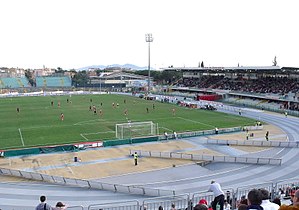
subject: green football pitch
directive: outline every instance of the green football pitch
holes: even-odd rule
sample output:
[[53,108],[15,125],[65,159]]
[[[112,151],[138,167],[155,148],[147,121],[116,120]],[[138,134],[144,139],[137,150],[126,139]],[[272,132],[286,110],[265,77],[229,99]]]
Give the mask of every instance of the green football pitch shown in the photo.
[[[166,132],[170,133],[174,131],[178,132],[208,130],[216,128],[224,128],[254,124],[254,120],[242,117],[211,111],[192,109],[177,106],[177,105],[147,100],[131,96],[104,94],[100,95],[88,95],[54,96],[23,97],[5,98],[0,99],[0,150],[14,148],[25,148],[37,146],[56,145],[74,143],[116,139],[115,128],[116,123],[125,123],[129,121],[136,122],[152,121],[158,123],[160,135]],[[97,107],[97,114],[89,110],[92,105]],[[112,107],[112,103],[119,104],[119,106]],[[64,121],[61,120],[61,112],[64,116]],[[102,110],[102,116],[98,115],[100,110]],[[123,114],[127,108],[127,115]],[[175,110],[175,116],[173,113],[173,107]],[[53,100],[53,106],[50,104]],[[19,113],[16,111],[19,107]],[[60,106],[57,105],[60,101]]]

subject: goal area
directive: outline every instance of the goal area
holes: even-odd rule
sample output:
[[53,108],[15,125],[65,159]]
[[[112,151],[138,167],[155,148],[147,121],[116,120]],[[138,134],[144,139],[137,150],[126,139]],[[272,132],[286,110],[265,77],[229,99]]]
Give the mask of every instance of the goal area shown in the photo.
[[153,136],[158,134],[158,124],[152,122],[152,121],[149,121],[145,122],[131,122],[119,124],[116,124],[116,138],[121,139],[127,139],[136,137],[149,136]]

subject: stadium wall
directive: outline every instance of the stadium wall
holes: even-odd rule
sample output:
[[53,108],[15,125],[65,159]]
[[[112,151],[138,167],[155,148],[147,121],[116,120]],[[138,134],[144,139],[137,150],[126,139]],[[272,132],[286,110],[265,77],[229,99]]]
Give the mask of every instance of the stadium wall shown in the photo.
[[[175,135],[171,134],[167,136],[162,135],[156,136],[149,136],[145,137],[128,139],[110,140],[94,142],[87,142],[77,143],[65,145],[59,145],[43,147],[30,148],[22,149],[18,149],[4,150],[0,151],[0,157],[9,157],[27,155],[31,155],[44,154],[58,152],[73,152],[88,148],[100,147],[119,146],[117,145],[134,144],[166,140],[175,140]],[[190,132],[178,133],[178,138],[186,138],[207,135],[211,135],[215,134],[215,130],[207,130],[203,131],[198,131]],[[219,129],[218,133],[227,133],[243,131],[241,127],[235,127],[232,128]]]

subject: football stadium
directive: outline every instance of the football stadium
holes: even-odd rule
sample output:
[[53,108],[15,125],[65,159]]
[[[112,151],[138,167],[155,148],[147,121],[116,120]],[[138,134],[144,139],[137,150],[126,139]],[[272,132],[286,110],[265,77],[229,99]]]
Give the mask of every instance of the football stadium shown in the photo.
[[0,210],[299,210],[299,58],[298,0],[212,0],[168,0],[156,1],[134,0],[24,0],[0,1],[0,194]]
[[237,209],[243,198],[251,193],[253,189],[266,189],[271,200],[278,199],[283,203],[289,203],[298,185],[297,167],[299,114],[298,109],[299,97],[298,68],[271,66],[249,66],[247,67],[170,67],[163,70],[169,72],[180,72],[183,76],[168,86],[156,85],[154,78],[150,78],[150,89],[148,89],[148,77],[118,70],[103,77],[90,76],[89,82],[82,84],[74,83],[73,77],[63,74],[32,78],[11,76],[15,69],[2,69],[6,76],[0,78],[1,89],[0,110],[1,121],[0,162],[0,208],[5,209],[34,209],[41,196],[45,196],[48,204],[54,206],[59,201],[69,209],[155,209],[162,208],[191,209],[203,200],[214,208],[212,200],[220,198],[208,190],[210,185],[221,183],[224,205],[230,205],[229,209]]

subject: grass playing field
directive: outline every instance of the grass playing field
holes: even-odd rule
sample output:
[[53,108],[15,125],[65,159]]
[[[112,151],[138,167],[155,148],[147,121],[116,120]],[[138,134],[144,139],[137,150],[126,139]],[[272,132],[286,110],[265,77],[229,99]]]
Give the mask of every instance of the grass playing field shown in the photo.
[[[49,96],[4,98],[0,99],[0,149],[19,148],[26,148],[34,146],[41,146],[93,141],[115,139],[115,124],[120,123],[126,123],[129,118],[132,122],[141,121],[151,121],[158,123],[160,135],[165,131],[170,132],[194,131],[214,129],[216,127],[221,128],[248,125],[254,124],[254,120],[232,115],[225,114],[213,111],[198,110],[190,109],[171,104],[163,103],[156,101],[150,101],[131,96],[103,94],[104,95],[83,95],[63,96]],[[95,105],[97,109],[97,115],[88,109],[89,107]],[[112,107],[112,103],[119,104],[119,106]],[[61,120],[61,112],[64,116],[64,121]],[[127,108],[127,117],[123,112]],[[103,115],[98,115],[101,108]],[[175,107],[175,115],[171,111]],[[19,107],[20,113],[16,112]],[[53,106],[50,104],[53,100]],[[60,101],[60,107],[57,105]],[[148,107],[149,113],[146,112]],[[153,103],[155,107],[153,110]]]

